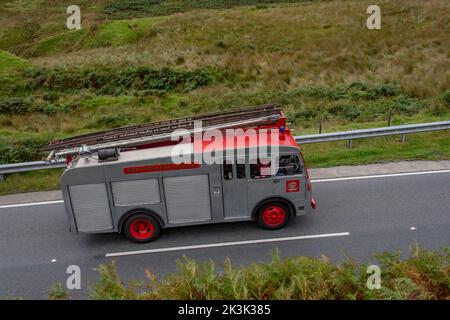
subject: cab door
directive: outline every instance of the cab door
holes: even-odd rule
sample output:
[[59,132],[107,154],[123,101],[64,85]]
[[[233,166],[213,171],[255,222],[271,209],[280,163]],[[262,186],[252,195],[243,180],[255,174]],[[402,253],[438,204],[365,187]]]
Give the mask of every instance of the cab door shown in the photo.
[[273,197],[275,188],[275,183],[273,179],[272,172],[271,163],[269,158],[257,158],[256,161],[252,161],[248,166],[249,170],[248,183],[248,211],[251,212],[255,209],[256,206],[266,199]]
[[296,154],[287,154],[278,156],[278,168],[272,177],[274,188],[274,194],[290,200],[295,204],[298,210],[302,210],[305,208],[306,194],[306,173],[301,158]]

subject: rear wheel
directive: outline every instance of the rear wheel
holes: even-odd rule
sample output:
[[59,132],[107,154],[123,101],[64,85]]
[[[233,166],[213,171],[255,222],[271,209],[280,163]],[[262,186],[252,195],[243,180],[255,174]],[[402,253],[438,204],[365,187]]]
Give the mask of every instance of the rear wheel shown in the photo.
[[156,219],[147,214],[139,213],[133,215],[127,219],[124,225],[123,230],[126,237],[131,240],[140,243],[149,242],[157,239],[160,233],[161,229],[159,224]]
[[265,229],[278,229],[282,228],[289,222],[290,216],[290,211],[289,207],[285,204],[281,202],[271,202],[262,206],[257,212],[256,221],[259,226]]

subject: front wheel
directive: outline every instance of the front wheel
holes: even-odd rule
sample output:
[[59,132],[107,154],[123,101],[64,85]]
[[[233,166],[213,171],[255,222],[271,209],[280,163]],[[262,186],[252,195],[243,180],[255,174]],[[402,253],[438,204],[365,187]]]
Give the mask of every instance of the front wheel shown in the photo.
[[283,203],[279,202],[273,202],[263,205],[258,211],[256,217],[256,221],[259,226],[265,229],[280,229],[284,227],[289,221],[290,217],[290,211],[288,206]]
[[126,237],[130,240],[140,243],[148,242],[153,241],[157,239],[160,233],[161,229],[159,224],[156,219],[146,214],[140,213],[142,214],[135,214],[128,218],[124,224],[123,231]]

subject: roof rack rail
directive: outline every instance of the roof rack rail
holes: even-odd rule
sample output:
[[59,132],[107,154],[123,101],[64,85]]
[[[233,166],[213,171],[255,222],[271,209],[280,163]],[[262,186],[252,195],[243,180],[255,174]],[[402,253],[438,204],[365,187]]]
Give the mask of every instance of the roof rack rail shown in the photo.
[[40,150],[50,152],[47,160],[63,157],[77,155],[82,147],[88,146],[91,153],[101,149],[110,148],[136,147],[141,145],[161,142],[164,141],[170,141],[174,130],[179,129],[183,129],[188,130],[191,134],[195,134],[194,121],[202,121],[202,131],[210,129],[217,129],[221,130],[229,128],[247,127],[267,125],[277,123],[282,116],[281,107],[274,104],[268,104],[245,108],[234,109],[226,111],[211,113],[145,124],[129,126],[71,137],[50,142]]

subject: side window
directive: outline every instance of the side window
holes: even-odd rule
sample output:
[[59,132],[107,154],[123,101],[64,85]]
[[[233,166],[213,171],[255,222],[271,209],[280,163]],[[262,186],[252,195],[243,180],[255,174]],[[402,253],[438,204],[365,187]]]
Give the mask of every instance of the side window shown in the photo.
[[303,169],[300,161],[297,155],[284,155],[279,157],[279,167],[276,175],[279,176],[297,175],[303,173]]
[[260,159],[258,159],[256,164],[250,164],[250,175],[252,179],[259,179],[266,178],[271,176],[271,164],[270,162],[266,163],[264,160],[264,163],[261,163]]
[[246,176],[245,168],[245,164],[246,163],[242,164],[237,163],[236,166],[236,174],[238,179],[244,179]]
[[228,163],[227,164],[224,160],[223,168],[224,180],[231,180],[233,179],[233,175],[232,164]]

